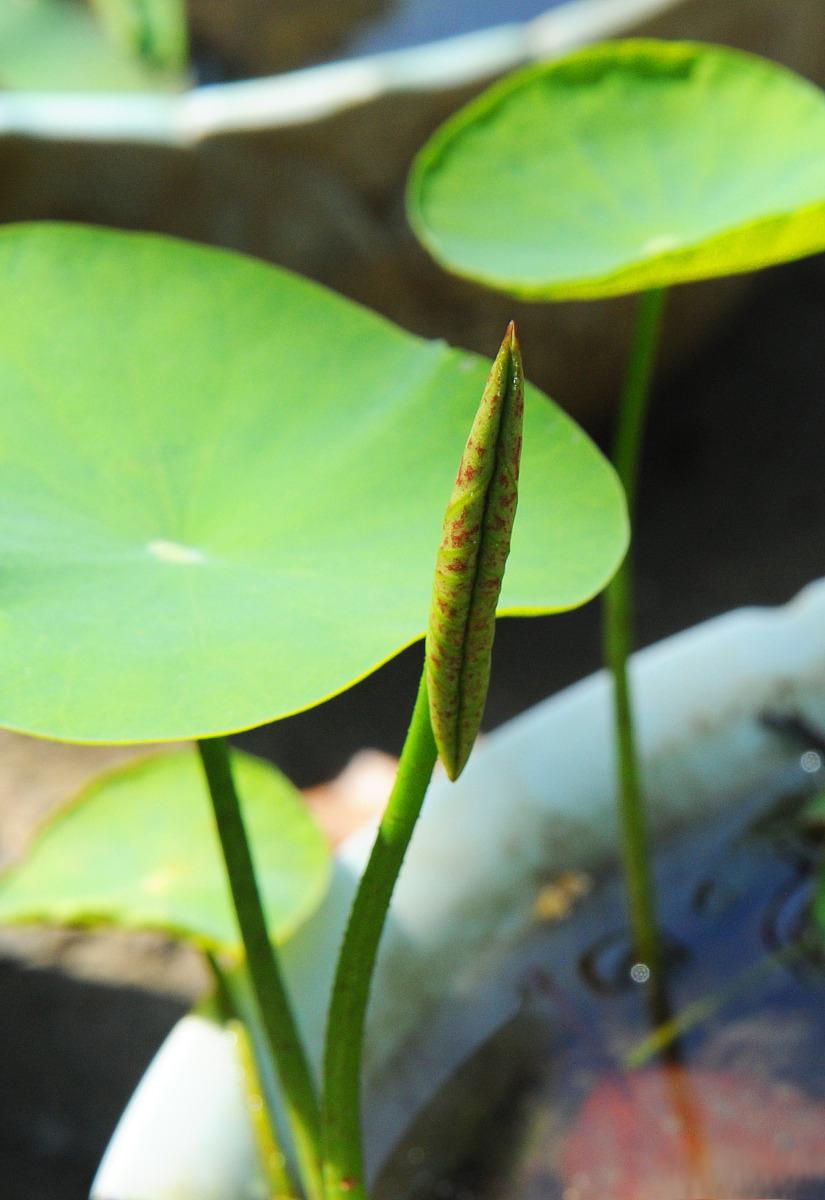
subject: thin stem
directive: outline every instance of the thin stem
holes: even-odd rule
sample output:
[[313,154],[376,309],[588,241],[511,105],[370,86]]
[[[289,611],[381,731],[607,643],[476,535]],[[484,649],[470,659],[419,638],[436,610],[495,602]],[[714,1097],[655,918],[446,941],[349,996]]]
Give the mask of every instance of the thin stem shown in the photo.
[[258,1072],[253,1045],[249,1032],[241,1019],[235,1018],[229,1022],[227,1027],[235,1039],[244,1078],[249,1118],[265,1181],[269,1200],[299,1200],[299,1194],[291,1179],[288,1165],[277,1135],[277,1130],[265,1103],[265,1092]]
[[368,863],[358,887],[338,961],[328,1019],[325,1052],[322,1121],[322,1137],[326,1200],[363,1200],[366,1196],[363,1167],[361,1120],[361,1074],[364,1025],[374,965],[393,890],[438,756],[431,727],[425,674],[423,674],[393,788]]
[[248,1111],[266,1185],[268,1200],[301,1200],[300,1191],[294,1183],[290,1166],[282,1148],[285,1142],[269,1101],[260,1070],[260,1036],[255,1037],[251,1025],[253,1018],[249,1011],[250,993],[248,970],[244,970],[245,987],[239,984],[239,972],[230,974],[225,969],[217,953],[206,949],[205,956],[213,977],[215,991],[212,998],[219,1020],[234,1037],[244,1079]]
[[639,460],[645,429],[650,390],[658,345],[666,293],[666,288],[648,290],[640,296],[627,371],[619,403],[613,450],[613,462],[626,493],[631,519],[635,510]]
[[[632,565],[628,555],[605,592],[603,616],[604,655],[613,677],[615,734],[618,760],[618,798],[630,920],[635,952],[650,969],[655,988],[660,976],[661,958],[655,908],[655,902],[627,666],[632,647]],[[640,298],[628,368],[619,404],[614,449],[614,464],[625,490],[631,519],[635,508],[640,453],[666,291],[659,289],[646,292]]]
[[288,996],[276,953],[268,934],[263,906],[255,875],[253,860],[233,779],[226,740],[222,738],[211,738],[198,741],[198,748],[212,800],[213,810],[245,952],[249,977],[261,1024],[282,1092],[295,1147],[299,1170],[307,1200],[322,1200],[323,1190],[319,1151],[319,1109],[312,1077]]

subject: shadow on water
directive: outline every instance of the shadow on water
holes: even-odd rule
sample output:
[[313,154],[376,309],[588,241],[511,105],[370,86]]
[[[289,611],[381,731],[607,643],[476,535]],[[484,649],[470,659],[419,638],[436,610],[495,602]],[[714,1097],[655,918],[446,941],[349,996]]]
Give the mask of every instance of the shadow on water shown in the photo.
[[825,1020],[825,973],[821,937],[812,924],[810,909],[825,830],[825,805],[812,802],[822,791],[822,739],[793,721],[771,719],[771,727],[789,748],[788,765],[734,805],[721,807],[717,819],[659,843],[656,868],[663,935],[664,987],[655,991],[645,965],[634,961],[621,925],[622,883],[616,872],[578,884],[570,910],[550,903],[530,934],[499,963],[493,987],[510,986],[514,1003],[499,1029],[462,1065],[417,1122],[384,1172],[379,1190],[382,1200],[395,1192],[429,1200],[694,1200],[713,1197],[771,1197],[825,1200],[825,1079],[821,1068]]

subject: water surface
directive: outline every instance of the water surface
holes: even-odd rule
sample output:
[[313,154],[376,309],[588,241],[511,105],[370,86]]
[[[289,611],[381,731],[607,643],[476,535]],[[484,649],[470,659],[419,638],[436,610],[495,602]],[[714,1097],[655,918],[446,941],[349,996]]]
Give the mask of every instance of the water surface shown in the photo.
[[[787,1200],[825,1200],[825,986],[820,935],[810,917],[825,825],[810,803],[823,787],[822,746],[812,747],[798,731],[787,733],[788,762],[749,794],[722,799],[717,820],[668,839],[657,848],[656,869],[666,963],[662,986],[654,991],[644,964],[634,962],[622,924],[623,886],[616,871],[594,880],[572,873],[549,880],[538,896],[535,927],[510,953],[486,988],[509,996],[498,1032],[457,1072],[399,1150],[385,1176],[383,1193],[439,1200],[694,1200],[713,1197],[783,1197]],[[472,997],[454,1019],[472,1019]]]
[[458,0],[445,4],[443,0],[398,0],[388,4],[382,14],[357,27],[344,47],[341,56],[346,57],[410,47],[440,39],[481,30],[495,26],[526,21],[563,4],[564,0]]

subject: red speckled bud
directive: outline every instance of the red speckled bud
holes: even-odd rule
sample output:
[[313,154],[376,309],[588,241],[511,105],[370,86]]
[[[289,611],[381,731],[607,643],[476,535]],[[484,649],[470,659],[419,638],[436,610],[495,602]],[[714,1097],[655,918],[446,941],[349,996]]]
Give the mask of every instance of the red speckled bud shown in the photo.
[[511,322],[495,360],[461,460],[453,492],[445,515],[441,545],[438,553],[426,647],[426,665],[432,727],[439,753],[450,778],[456,779],[466,763],[479,730],[488,688],[496,612],[516,508],[523,419],[523,372],[515,328]]

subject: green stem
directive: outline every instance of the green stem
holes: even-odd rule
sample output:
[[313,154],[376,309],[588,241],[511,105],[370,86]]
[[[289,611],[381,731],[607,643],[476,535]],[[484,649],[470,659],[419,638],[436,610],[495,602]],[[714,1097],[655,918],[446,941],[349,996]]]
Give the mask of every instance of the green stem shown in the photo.
[[361,1069],[364,1025],[374,965],[393,890],[426,793],[437,756],[431,725],[425,673],[421,682],[393,788],[369,860],[358,887],[338,961],[328,1019],[325,1052],[322,1121],[322,1138],[326,1200],[363,1200],[366,1196],[363,1168],[361,1122]]
[[[605,592],[603,619],[604,655],[613,677],[615,731],[618,763],[618,799],[631,928],[635,952],[651,971],[655,985],[659,977],[661,958],[655,911],[655,902],[627,666],[632,647],[632,567],[629,554]],[[663,288],[645,292],[640,298],[627,374],[619,403],[614,450],[614,464],[624,488],[632,521],[635,505],[640,453],[665,297]]]
[[254,864],[232,775],[227,744],[224,738],[211,738],[198,741],[198,748],[212,800],[213,810],[246,957],[248,972],[261,1024],[281,1087],[290,1126],[294,1139],[298,1165],[307,1200],[322,1200],[323,1188],[319,1150],[319,1110],[312,1076],[289,1000],[276,953],[268,934],[263,906],[255,875]]
[[221,1024],[234,1036],[245,1084],[245,1091],[249,1116],[266,1185],[268,1200],[301,1200],[300,1190],[293,1183],[290,1166],[282,1148],[285,1143],[275,1119],[260,1070],[260,1037],[256,1038],[251,1027],[252,1017],[249,1010],[250,990],[248,970],[244,972],[245,986],[240,986],[238,970],[231,975],[225,970],[218,954],[207,949],[204,953],[213,977],[214,985],[213,1004]]
[[249,1032],[241,1019],[235,1017],[226,1026],[235,1039],[244,1078],[248,1112],[250,1122],[267,1189],[268,1200],[299,1200],[300,1195],[291,1180],[288,1164],[277,1135],[277,1130],[265,1101],[265,1093],[257,1067],[253,1045]]

